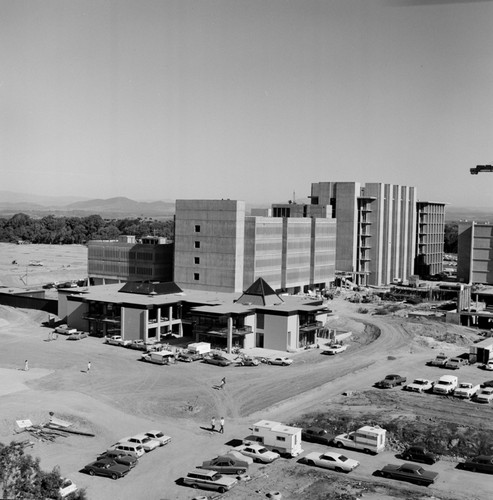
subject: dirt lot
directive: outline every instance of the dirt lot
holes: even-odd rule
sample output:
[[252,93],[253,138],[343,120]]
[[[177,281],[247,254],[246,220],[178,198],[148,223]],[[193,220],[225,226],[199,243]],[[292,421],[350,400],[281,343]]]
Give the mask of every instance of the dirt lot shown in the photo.
[[[432,422],[455,422],[458,426],[493,427],[493,407],[426,394],[411,394],[399,389],[377,390],[371,385],[389,373],[400,373],[408,378],[423,377],[434,379],[447,372],[424,364],[441,350],[456,355],[467,351],[469,343],[478,337],[473,330],[426,320],[410,320],[397,316],[379,316],[358,313],[359,306],[338,298],[331,303],[334,313],[331,326],[353,332],[346,352],[333,357],[321,355],[318,349],[296,352],[292,366],[227,367],[223,368],[200,363],[159,366],[138,362],[139,352],[102,344],[101,339],[91,338],[70,342],[61,336],[55,341],[48,341],[49,329],[42,327],[46,314],[0,306],[0,441],[34,439],[25,433],[16,434],[16,419],[30,419],[35,424],[47,422],[51,411],[58,417],[74,423],[76,429],[92,433],[95,437],[74,436],[35,442],[32,454],[39,457],[44,470],[60,465],[62,474],[71,478],[94,500],[133,499],[191,499],[198,493],[175,482],[202,461],[229,449],[232,443],[248,434],[248,427],[263,417],[289,423],[304,422],[317,412],[329,415],[367,416],[375,421],[392,416]],[[294,459],[281,459],[268,466],[254,464],[249,473],[251,480],[243,482],[221,497],[241,500],[265,498],[268,491],[281,491],[283,499],[419,499],[485,499],[490,497],[492,476],[456,470],[456,457],[445,458],[431,467],[440,473],[439,481],[429,489],[371,476],[374,471],[387,463],[399,463],[396,454],[399,448],[389,435],[391,449],[374,457],[348,450],[345,454],[360,461],[362,465],[348,476],[309,467]],[[78,471],[99,453],[123,437],[157,427],[173,438],[171,443],[142,457],[141,462],[128,476],[118,481],[88,476]],[[458,371],[459,379],[479,382],[491,377],[475,366],[467,366]],[[208,428],[211,416],[226,418],[225,435],[211,432]],[[225,389],[220,391],[213,388],[224,375],[228,379]],[[325,449],[320,445],[304,443],[305,452]],[[25,358],[29,360],[30,371],[23,371]],[[90,373],[85,373],[88,360],[92,365]],[[342,396],[344,391],[352,391],[352,396]]]
[[13,287],[38,287],[50,282],[57,281],[61,282],[87,278],[87,247],[82,245],[18,245],[6,243],[0,243],[0,286]]

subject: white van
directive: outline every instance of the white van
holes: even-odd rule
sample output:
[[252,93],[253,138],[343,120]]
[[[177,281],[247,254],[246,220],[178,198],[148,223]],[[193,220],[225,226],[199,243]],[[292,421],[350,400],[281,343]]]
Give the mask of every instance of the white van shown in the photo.
[[145,453],[144,449],[141,445],[136,443],[122,442],[118,442],[111,446],[108,450],[116,450],[121,451],[128,455],[138,458],[142,457]]

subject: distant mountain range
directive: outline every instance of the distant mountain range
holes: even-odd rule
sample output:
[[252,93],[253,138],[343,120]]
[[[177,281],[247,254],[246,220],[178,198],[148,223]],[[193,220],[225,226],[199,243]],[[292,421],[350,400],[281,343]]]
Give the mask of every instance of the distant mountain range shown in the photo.
[[[154,201],[148,202],[137,201],[124,197],[117,197],[106,199],[91,199],[82,197],[52,196],[43,196],[24,193],[16,193],[8,191],[0,191],[0,216],[9,217],[18,213],[24,213],[33,217],[41,217],[51,214],[58,216],[74,216],[81,217],[96,214],[104,218],[122,218],[139,217],[168,218],[173,216],[175,212],[175,200]],[[471,220],[482,222],[493,222],[493,207],[463,207],[446,205],[446,221]],[[247,204],[247,213],[253,208],[269,208],[271,203],[257,204]],[[309,203],[308,199],[299,203]]]
[[175,209],[175,201],[171,200],[147,202],[140,202],[124,197],[118,197],[106,199],[95,199],[67,197],[54,197],[31,195],[24,193],[14,193],[7,191],[0,191],[0,216],[9,217],[21,212],[34,217],[41,217],[51,214],[58,216],[71,216],[82,217],[95,214],[105,218],[147,217],[160,218],[168,218],[174,215]]

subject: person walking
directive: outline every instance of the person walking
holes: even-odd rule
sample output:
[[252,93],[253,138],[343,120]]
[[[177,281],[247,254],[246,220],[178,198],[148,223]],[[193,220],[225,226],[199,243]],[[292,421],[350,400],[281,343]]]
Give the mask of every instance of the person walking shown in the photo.
[[212,417],[211,420],[211,431],[215,431],[216,422],[215,417]]
[[221,417],[220,422],[220,427],[219,431],[220,433],[224,433],[224,425],[225,421],[224,417]]
[[89,361],[88,360],[86,373],[89,373],[91,368],[91,362]]
[[28,360],[25,360],[24,369],[24,371],[28,371],[29,369],[29,367]]
[[219,386],[220,389],[223,389],[226,383],[226,379],[227,378],[223,377]]

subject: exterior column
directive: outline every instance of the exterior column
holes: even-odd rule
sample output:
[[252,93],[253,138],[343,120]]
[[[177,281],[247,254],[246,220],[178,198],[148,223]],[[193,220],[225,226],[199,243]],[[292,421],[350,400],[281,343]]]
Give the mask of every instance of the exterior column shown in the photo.
[[227,343],[227,353],[231,354],[232,350],[233,327],[233,321],[232,317],[228,317],[228,324]]

